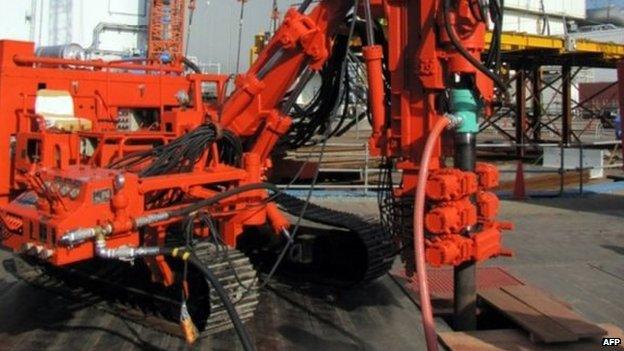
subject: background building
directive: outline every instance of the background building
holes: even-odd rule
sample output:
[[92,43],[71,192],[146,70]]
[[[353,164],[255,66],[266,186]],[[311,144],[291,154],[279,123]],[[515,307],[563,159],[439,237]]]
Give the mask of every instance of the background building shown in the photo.
[[[71,43],[79,44],[94,54],[125,56],[130,55],[138,56],[144,54],[146,43],[146,26],[149,12],[147,0],[36,0],[24,1],[0,1],[0,13],[12,15],[4,17],[0,24],[0,38],[5,38],[34,41],[37,46],[59,45]],[[233,0],[220,0],[214,1],[198,0],[190,29],[190,44],[188,48],[189,56],[193,56],[209,70],[219,70],[233,73],[237,54],[240,10],[240,2]],[[245,69],[249,62],[248,55],[249,49],[253,44],[255,34],[266,31],[270,27],[272,2],[265,0],[250,0],[245,5],[245,12],[242,35],[241,68]],[[277,2],[281,10],[296,1],[289,0],[281,0]]]
[[586,13],[585,1],[571,0],[507,0],[504,2],[506,8],[504,22],[504,31],[522,32],[532,34],[555,35],[561,35],[566,33],[566,22],[571,21],[584,20]]

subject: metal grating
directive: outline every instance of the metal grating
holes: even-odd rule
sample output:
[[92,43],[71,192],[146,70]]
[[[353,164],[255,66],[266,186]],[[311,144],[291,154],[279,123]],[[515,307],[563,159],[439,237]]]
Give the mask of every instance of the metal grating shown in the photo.
[[[511,274],[501,267],[477,267],[477,286],[479,290],[499,288],[506,286],[525,285],[522,281]],[[438,269],[428,269],[428,280],[431,296],[437,298],[452,298],[453,294],[453,268],[440,268]],[[407,278],[402,274],[395,273],[392,273],[406,283],[405,287],[412,291],[417,292],[418,288],[416,283]]]

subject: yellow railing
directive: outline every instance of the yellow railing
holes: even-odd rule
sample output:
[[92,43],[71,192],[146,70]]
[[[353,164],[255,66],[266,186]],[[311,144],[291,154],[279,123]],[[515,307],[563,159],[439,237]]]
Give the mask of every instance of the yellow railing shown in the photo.
[[[566,43],[566,39],[562,37],[552,36],[545,36],[522,33],[514,32],[506,32],[502,34],[501,43],[501,47],[503,51],[516,51],[536,49],[545,49],[556,50],[562,53],[600,53],[604,54],[605,58],[614,59],[624,58],[624,45],[620,44],[594,41],[583,39],[573,39],[570,43]],[[492,34],[488,33],[486,37],[486,42],[489,46],[492,38]]]

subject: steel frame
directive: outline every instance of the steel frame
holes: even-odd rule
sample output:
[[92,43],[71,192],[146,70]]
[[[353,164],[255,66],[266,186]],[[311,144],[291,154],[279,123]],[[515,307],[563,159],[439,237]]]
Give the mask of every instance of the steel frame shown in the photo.
[[[481,122],[481,131],[492,130],[496,132],[507,140],[520,144],[535,144],[545,142],[559,142],[565,145],[580,141],[583,134],[587,132],[596,119],[600,118],[599,113],[586,106],[587,103],[600,94],[618,84],[616,81],[582,101],[578,101],[572,97],[573,81],[586,66],[563,65],[555,68],[561,72],[549,81],[545,81],[543,72],[544,66],[518,67],[508,81],[509,86],[515,86],[510,98],[513,102],[497,109],[492,118]],[[582,111],[588,115],[591,119],[586,127],[581,130],[573,130],[572,125],[574,116]],[[516,124],[511,133],[502,126],[500,122],[511,116]],[[559,114],[553,114],[551,108],[557,99],[561,99],[561,109]],[[543,135],[545,130],[557,136],[557,140],[547,139]],[[515,149],[517,157],[524,157],[526,152],[524,148]],[[547,101],[543,100],[545,91],[553,92],[553,96]]]
[[[619,60],[624,59],[624,45],[598,42],[588,40],[508,32],[502,34],[501,45],[504,52],[503,59],[507,64],[508,69],[515,72],[508,81],[509,86],[515,86],[515,92],[512,96],[513,103],[499,108],[491,119],[481,122],[481,131],[492,129],[505,138],[518,144],[533,144],[543,142],[543,133],[546,129],[559,137],[558,142],[567,145],[574,141],[578,142],[583,134],[587,131],[591,124],[578,133],[572,129],[572,118],[577,111],[582,110],[590,115],[593,119],[599,115],[584,104],[604,91],[599,92],[584,101],[577,101],[572,98],[573,80],[583,68],[616,68]],[[545,82],[543,75],[543,67],[558,67],[561,73],[553,81]],[[561,114],[553,116],[547,112],[557,96],[561,97],[562,105]],[[510,133],[499,123],[511,115],[514,117],[515,125],[514,131]],[[544,101],[542,92],[550,89],[556,95],[549,101]],[[525,152],[523,147],[515,150],[517,156],[524,156]],[[620,74],[620,92],[624,91],[621,81],[624,75]],[[489,44],[492,40],[489,32],[485,40]],[[556,86],[561,81],[561,88]],[[554,125],[560,120],[559,126]]]

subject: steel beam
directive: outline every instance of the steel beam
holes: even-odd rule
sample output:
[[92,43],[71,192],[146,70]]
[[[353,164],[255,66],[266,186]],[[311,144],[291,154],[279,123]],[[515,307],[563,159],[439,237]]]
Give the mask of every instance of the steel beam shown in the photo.
[[[525,133],[527,121],[526,120],[527,116],[526,115],[527,110],[526,107],[526,71],[522,70],[518,70],[516,74],[517,75],[516,82],[516,105],[515,128],[515,142],[518,144],[525,144]],[[524,157],[525,154],[523,146],[516,149],[516,153],[517,157]]]
[[562,66],[562,140],[561,140],[564,145],[569,145],[571,140],[572,132],[572,79],[571,66],[567,65]]
[[532,120],[533,132],[533,136],[534,142],[541,142],[541,133],[542,123],[541,119],[542,115],[542,88],[541,90],[542,82],[542,73],[540,67],[536,67],[532,73],[532,78],[533,104],[532,108],[533,112]]

